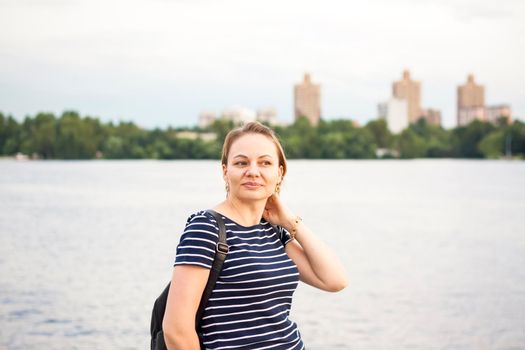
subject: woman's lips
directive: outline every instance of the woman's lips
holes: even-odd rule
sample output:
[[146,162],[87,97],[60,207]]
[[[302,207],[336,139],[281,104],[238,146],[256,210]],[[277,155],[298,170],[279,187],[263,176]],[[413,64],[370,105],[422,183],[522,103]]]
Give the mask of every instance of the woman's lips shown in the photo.
[[251,182],[247,182],[242,184],[243,186],[249,189],[257,189],[261,187],[262,185],[258,183]]

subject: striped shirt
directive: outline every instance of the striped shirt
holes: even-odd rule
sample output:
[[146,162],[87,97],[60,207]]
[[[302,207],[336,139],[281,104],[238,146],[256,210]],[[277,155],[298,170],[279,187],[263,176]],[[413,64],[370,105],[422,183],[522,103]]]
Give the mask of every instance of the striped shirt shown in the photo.
[[[223,216],[225,225],[229,252],[223,265],[223,269],[205,309],[201,325],[203,343],[206,349],[218,349],[251,350],[261,349],[288,350],[305,349],[296,323],[289,319],[293,293],[298,285],[299,275],[297,267],[285,252],[284,245],[291,240],[290,234],[283,227],[278,227],[278,232],[263,218],[259,224],[248,227],[242,226]],[[174,265],[196,265],[211,269],[218,238],[218,226],[212,215],[204,211],[200,211],[191,215],[188,219],[178,246]]]

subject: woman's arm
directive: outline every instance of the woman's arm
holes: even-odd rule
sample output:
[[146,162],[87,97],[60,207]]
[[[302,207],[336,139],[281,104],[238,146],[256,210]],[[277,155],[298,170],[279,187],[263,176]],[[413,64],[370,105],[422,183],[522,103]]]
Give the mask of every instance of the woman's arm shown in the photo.
[[195,319],[197,310],[211,270],[202,267],[189,265],[179,265],[174,267],[163,322],[164,339],[169,350],[200,350],[199,340],[195,328]]
[[301,221],[295,222],[296,217],[291,212],[282,202],[278,194],[274,194],[267,200],[263,216],[265,219],[273,224],[280,225],[290,232],[296,230],[295,238],[297,239],[286,244],[285,251],[297,266],[300,274],[300,279],[304,282],[320,289],[327,291],[336,292],[345,288],[347,284],[346,274],[343,266],[340,260],[334,252],[330,249]]
[[291,219],[288,224],[283,225],[290,233],[295,226],[296,232],[295,239],[285,245],[285,251],[298,267],[301,281],[320,289],[331,292],[337,292],[345,288],[347,285],[346,273],[340,260],[334,252],[321,240],[301,221],[295,225],[295,219]]

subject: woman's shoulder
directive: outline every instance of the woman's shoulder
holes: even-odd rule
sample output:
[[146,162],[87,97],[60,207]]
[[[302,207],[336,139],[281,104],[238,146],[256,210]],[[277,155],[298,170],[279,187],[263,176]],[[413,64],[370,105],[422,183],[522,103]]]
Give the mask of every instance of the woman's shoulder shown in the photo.
[[202,266],[207,268],[211,268],[214,257],[216,246],[218,239],[218,230],[215,222],[206,210],[199,210],[189,215],[184,231],[181,236],[177,249],[175,265],[189,264]]
[[207,210],[200,210],[192,213],[188,216],[186,223],[186,230],[191,228],[196,229],[206,230],[208,231],[217,232],[217,224],[215,219],[213,215]]
[[204,210],[199,210],[192,213],[188,216],[187,223],[195,221],[202,221],[215,222],[215,219],[212,213],[211,213],[206,209],[202,209]]

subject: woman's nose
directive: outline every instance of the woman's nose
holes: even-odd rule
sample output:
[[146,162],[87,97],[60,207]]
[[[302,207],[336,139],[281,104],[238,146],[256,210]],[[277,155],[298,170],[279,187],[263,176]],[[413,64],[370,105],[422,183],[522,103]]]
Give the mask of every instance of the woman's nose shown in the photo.
[[259,168],[257,163],[255,162],[251,162],[246,172],[246,175],[254,176],[258,176],[260,174],[259,172]]

